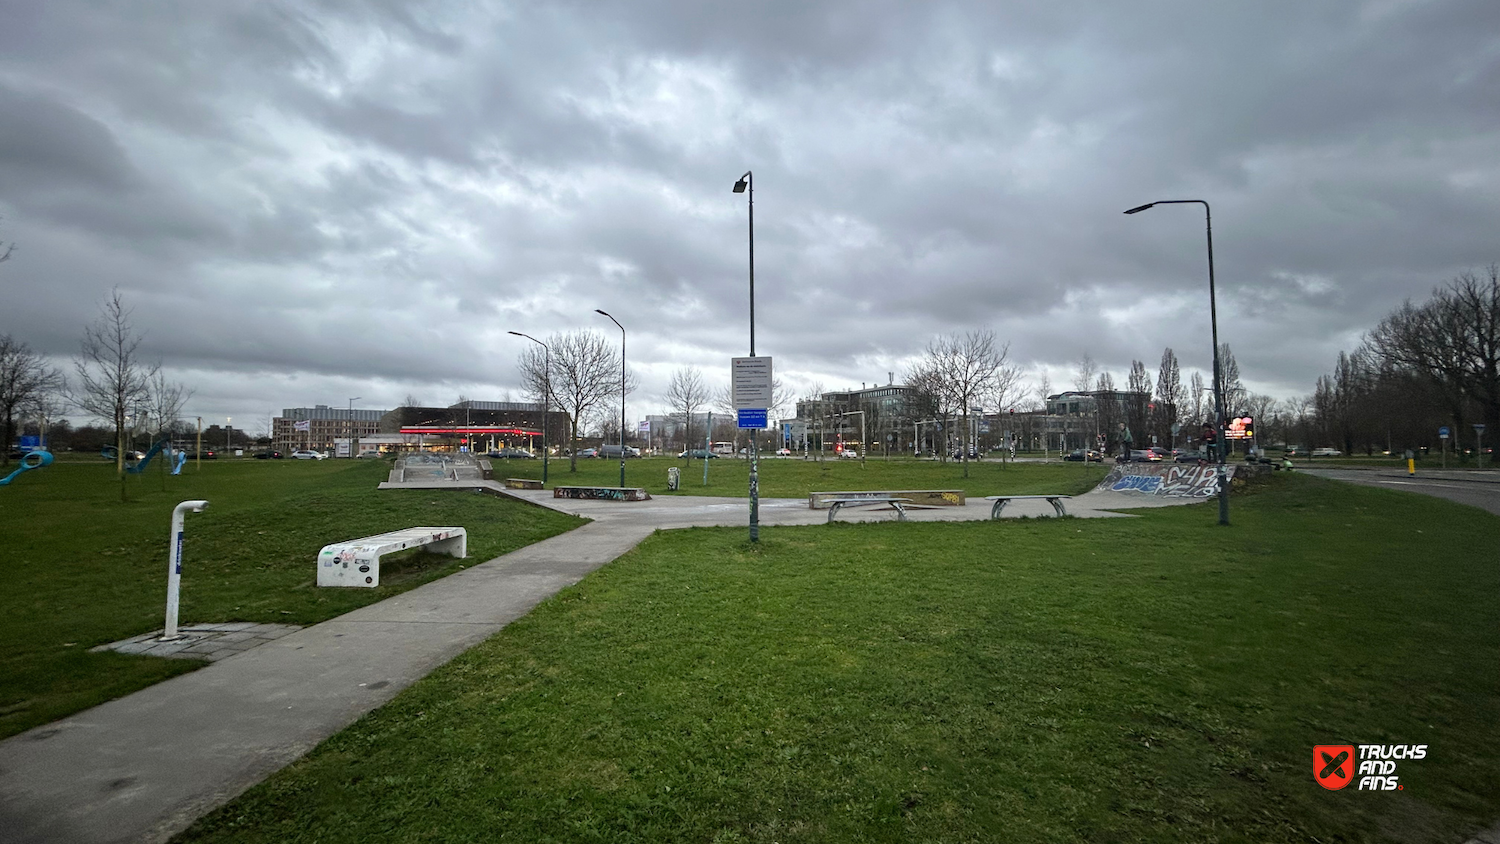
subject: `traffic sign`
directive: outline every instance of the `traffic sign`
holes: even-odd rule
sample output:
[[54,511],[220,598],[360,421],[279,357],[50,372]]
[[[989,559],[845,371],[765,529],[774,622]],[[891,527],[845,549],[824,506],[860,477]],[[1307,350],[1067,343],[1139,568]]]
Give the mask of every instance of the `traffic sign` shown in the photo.
[[768,413],[766,408],[737,408],[737,428],[742,429],[764,429],[767,425]]
[[1479,434],[1484,433],[1486,429],[1486,425],[1483,423],[1474,423],[1473,426],[1474,430]]
[[772,357],[737,357],[732,359],[732,403],[736,409],[747,408],[769,408],[773,403]]
[[1439,428],[1438,436],[1442,439],[1447,439],[1450,435],[1450,431],[1448,427],[1444,426]]

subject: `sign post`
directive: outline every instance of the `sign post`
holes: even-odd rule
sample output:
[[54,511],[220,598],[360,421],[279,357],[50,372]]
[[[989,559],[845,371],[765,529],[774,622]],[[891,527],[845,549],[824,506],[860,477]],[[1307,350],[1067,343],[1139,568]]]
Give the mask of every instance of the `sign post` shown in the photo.
[[758,357],[753,356],[732,358],[731,374],[732,402],[738,417],[738,429],[751,429],[751,462],[749,480],[750,514],[750,542],[757,542],[759,533],[758,514],[758,439],[755,433],[766,426],[768,411],[773,402],[772,357]]
[[1450,435],[1450,431],[1448,427],[1444,426],[1439,428],[1440,445],[1440,449],[1442,461],[1442,467],[1446,469],[1446,442]]
[[1486,425],[1482,423],[1476,423],[1472,425],[1476,433],[1476,464],[1479,468],[1483,468],[1483,461],[1484,454],[1482,446],[1482,436],[1486,429]]

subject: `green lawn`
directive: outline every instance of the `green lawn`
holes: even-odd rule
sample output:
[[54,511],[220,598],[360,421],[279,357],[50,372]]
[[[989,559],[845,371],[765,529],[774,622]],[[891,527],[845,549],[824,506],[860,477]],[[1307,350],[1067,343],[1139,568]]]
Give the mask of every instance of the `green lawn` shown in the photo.
[[[384,461],[205,461],[199,473],[190,463],[178,478],[149,472],[127,478],[130,501],[123,504],[111,465],[96,460],[63,463],[25,473],[0,491],[0,536],[5,537],[4,590],[0,592],[0,737],[30,728],[200,666],[198,662],[87,652],[90,647],[163,627],[170,510],[181,500],[204,498],[211,502],[206,512],[187,515],[180,613],[182,623],[244,621],[306,624],[321,621],[579,525],[578,519],[495,497],[460,493],[376,490],[390,468]],[[326,543],[418,525],[457,525],[469,530],[469,560],[417,553],[383,563],[379,589],[315,589],[315,554]]]
[[[969,478],[964,478],[962,464],[910,459],[870,457],[863,466],[858,460],[804,460],[800,458],[776,458],[759,460],[760,496],[805,498],[810,491],[848,491],[878,489],[963,489],[968,495],[1053,493],[1076,494],[1089,490],[1107,473],[1104,464],[1062,463],[1004,463],[988,460],[968,464]],[[626,485],[645,488],[653,495],[748,496],[749,460],[722,458],[708,460],[708,484],[704,485],[704,461],[659,457],[626,460]],[[579,459],[576,473],[569,470],[567,459],[554,459],[549,466],[549,485],[619,485],[619,459]],[[494,477],[541,478],[540,460],[493,460]],[[667,470],[676,466],[681,471],[681,486],[676,494],[667,490]]]
[[[1208,506],[1145,510],[1138,519],[856,524],[762,529],[762,544],[748,547],[739,529],[662,532],[456,660],[187,832],[184,841],[809,841],[1223,842],[1458,841],[1500,816],[1500,550],[1500,517],[1435,499],[1279,474],[1236,500],[1233,527],[1218,528]],[[1314,744],[1428,744],[1426,760],[1399,763],[1399,792],[1324,791],[1309,768]]]

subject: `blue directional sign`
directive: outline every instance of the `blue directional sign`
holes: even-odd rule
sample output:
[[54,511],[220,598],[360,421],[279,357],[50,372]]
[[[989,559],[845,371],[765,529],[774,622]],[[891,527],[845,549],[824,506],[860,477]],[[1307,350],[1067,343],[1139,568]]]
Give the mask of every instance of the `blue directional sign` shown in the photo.
[[738,408],[737,413],[737,428],[742,429],[762,429],[767,426],[768,412],[766,408]]
[[1438,434],[1440,438],[1445,439],[1450,436],[1450,431],[1448,427],[1444,426],[1439,428]]

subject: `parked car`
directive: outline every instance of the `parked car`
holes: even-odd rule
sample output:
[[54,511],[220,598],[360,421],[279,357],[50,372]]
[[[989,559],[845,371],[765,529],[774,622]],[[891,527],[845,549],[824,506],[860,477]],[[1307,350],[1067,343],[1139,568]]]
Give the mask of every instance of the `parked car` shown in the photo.
[[719,455],[703,449],[691,449],[677,454],[678,458],[699,459],[718,458]]
[[487,455],[492,458],[503,459],[536,459],[536,455],[531,452],[524,449],[512,447],[490,450]]
[[217,452],[207,449],[201,451],[200,455],[202,459],[217,459]]
[[[598,456],[602,458],[619,459],[621,455],[620,445],[604,445],[598,451]],[[640,457],[640,452],[637,448],[626,446],[624,454],[625,458],[636,458]]]
[[1312,457],[1335,457],[1342,456],[1342,452],[1338,449],[1326,447],[1312,449],[1311,454]]
[[[962,449],[954,449],[950,455],[951,458],[955,460],[962,460],[964,456],[964,453]],[[970,449],[968,453],[968,460],[979,460],[980,456],[976,449]]]
[[1206,453],[1201,451],[1189,450],[1184,451],[1179,450],[1174,459],[1176,463],[1194,463],[1211,459]]
[[283,459],[284,455],[280,452],[275,450],[269,450],[265,451],[261,451],[254,454],[255,459]]
[[309,450],[296,450],[291,455],[292,458],[302,460],[320,460],[325,459],[326,455],[320,452]]
[[1103,462],[1103,457],[1099,452],[1092,450],[1077,449],[1071,452],[1063,458],[1065,461],[1076,462]]

